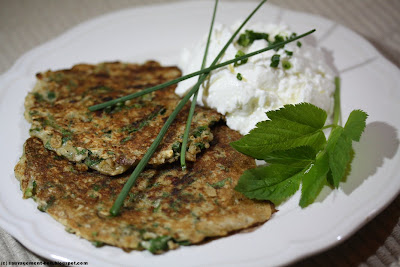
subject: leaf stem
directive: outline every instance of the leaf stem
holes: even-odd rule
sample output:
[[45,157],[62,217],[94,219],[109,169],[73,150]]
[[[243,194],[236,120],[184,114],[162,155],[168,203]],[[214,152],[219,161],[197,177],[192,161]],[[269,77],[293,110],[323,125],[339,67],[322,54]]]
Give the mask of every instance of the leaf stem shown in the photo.
[[336,124],[328,124],[330,125],[326,125],[320,129],[323,130],[329,128],[333,128],[339,126]]
[[340,93],[341,81],[339,77],[335,77],[335,81],[334,79],[335,84],[334,101],[333,123],[333,124],[337,125],[341,125],[342,122],[341,113]]
[[[197,88],[193,96],[191,105],[188,116],[185,130],[182,142],[181,148],[180,159],[182,170],[186,170],[186,160],[185,162],[186,155],[186,151],[188,140],[191,124],[197,100],[198,90]],[[201,67],[201,71],[205,66],[208,53],[209,46],[212,34],[213,27],[215,19],[216,12],[218,4],[218,0],[216,0],[215,3],[214,7],[213,14],[210,26],[206,45]],[[194,86],[200,88],[200,86],[199,82]],[[202,77],[199,77],[199,81],[200,79]]]

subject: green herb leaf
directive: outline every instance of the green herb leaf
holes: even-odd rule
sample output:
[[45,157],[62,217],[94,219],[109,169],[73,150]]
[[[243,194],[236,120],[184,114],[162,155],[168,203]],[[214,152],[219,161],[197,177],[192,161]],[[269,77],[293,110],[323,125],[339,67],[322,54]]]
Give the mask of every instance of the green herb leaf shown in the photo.
[[365,127],[366,113],[357,109],[351,113],[344,128],[335,124],[330,125],[333,129],[327,141],[322,131],[326,118],[326,112],[309,103],[302,103],[295,105],[287,105],[281,109],[267,113],[270,120],[258,123],[256,128],[241,139],[230,144],[240,152],[258,159],[265,159],[269,165],[245,171],[239,180],[235,189],[250,198],[262,200],[269,200],[277,204],[293,194],[298,190],[300,183],[302,183],[301,199],[299,205],[304,208],[313,203],[325,184],[329,183],[337,188],[345,175],[354,153],[352,149],[352,140],[358,141]]
[[301,180],[301,177],[304,166],[299,167],[277,164],[260,167],[254,169],[246,170],[241,177],[236,185],[235,190],[239,191],[249,198],[263,200],[269,200],[276,204],[278,204],[295,193],[299,188]]
[[333,187],[338,188],[340,182],[343,178],[345,174],[346,169],[351,159],[352,141],[349,137],[345,135],[343,127],[338,127],[333,129],[327,142],[326,152],[328,150],[329,160],[329,164],[331,171],[331,178],[330,182],[333,182]]
[[279,150],[286,150],[301,146],[309,146],[316,151],[319,151],[326,141],[322,128],[325,123],[327,115],[325,111],[308,103],[302,103],[295,105],[285,105],[282,109],[266,112],[270,120],[258,123],[256,128],[252,130],[249,134],[243,137],[239,140],[231,143],[231,146],[240,152],[257,159],[266,159],[271,152]]
[[361,135],[365,128],[367,115],[365,112],[359,110],[355,110],[351,112],[344,128],[340,127],[333,129],[327,142],[326,152],[328,150],[329,159],[329,163],[332,177],[331,181],[334,187],[338,188],[340,181],[344,178],[347,167],[351,160],[352,156],[352,140],[359,141]]
[[316,154],[315,150],[308,146],[301,146],[292,149],[284,150],[280,150],[269,153],[264,159],[267,162],[271,164],[273,163],[277,164],[281,164],[295,166],[305,166],[309,164],[315,160]]
[[344,130],[345,135],[355,141],[359,141],[362,133],[364,130],[366,126],[366,120],[368,116],[366,113],[360,110],[353,110],[350,114],[348,119],[345,125]]
[[329,161],[328,156],[323,151],[317,158],[315,162],[310,167],[310,168],[305,171],[302,176],[302,190],[301,197],[299,205],[303,208],[313,203],[316,198],[320,192],[322,188],[326,182],[326,176],[329,170]]

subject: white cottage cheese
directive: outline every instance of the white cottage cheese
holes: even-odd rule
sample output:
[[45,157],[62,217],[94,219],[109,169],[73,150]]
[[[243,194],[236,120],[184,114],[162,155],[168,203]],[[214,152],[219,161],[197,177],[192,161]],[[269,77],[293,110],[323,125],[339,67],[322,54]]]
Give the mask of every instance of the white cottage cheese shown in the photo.
[[[329,66],[322,50],[310,44],[310,41],[303,38],[299,47],[296,41],[277,51],[271,50],[250,58],[247,63],[239,66],[230,65],[213,71],[208,80],[204,82],[199,91],[198,104],[215,109],[226,117],[227,124],[230,128],[238,131],[242,134],[247,134],[258,122],[268,119],[265,112],[280,108],[286,104],[294,104],[302,102],[309,102],[327,111],[329,117],[333,110],[333,94],[335,89],[334,80],[335,73]],[[206,43],[206,37],[192,48],[184,50],[179,65],[184,75],[196,71],[200,68]],[[230,28],[221,24],[217,24],[214,29],[207,59],[207,67],[211,63],[236,29],[237,25]],[[245,48],[237,44],[237,39],[228,48],[220,62],[234,58],[239,50],[247,53],[261,49],[268,46],[268,42],[264,40],[256,40],[249,46]],[[247,28],[256,32],[269,33],[269,41],[274,41],[276,34],[286,38],[293,33],[285,26],[256,24]],[[197,77],[180,82],[175,92],[182,97],[196,82]],[[275,68],[270,66],[271,57],[276,54],[280,55],[280,64]],[[282,66],[282,62],[289,62],[291,66],[288,70]],[[242,77],[242,81],[237,78],[238,72]],[[294,53],[290,55],[284,50],[292,52]]]

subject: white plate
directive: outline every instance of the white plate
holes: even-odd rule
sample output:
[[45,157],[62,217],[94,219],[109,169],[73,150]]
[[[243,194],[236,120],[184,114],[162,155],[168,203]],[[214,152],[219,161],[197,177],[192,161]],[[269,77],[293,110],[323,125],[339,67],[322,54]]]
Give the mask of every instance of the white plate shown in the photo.
[[[325,188],[318,202],[303,210],[297,206],[299,195],[295,196],[281,206],[272,219],[254,232],[234,235],[196,246],[184,247],[156,257],[147,252],[124,252],[120,249],[111,247],[95,248],[88,242],[66,232],[63,227],[48,215],[37,210],[33,200],[23,200],[19,185],[13,174],[13,168],[22,152],[22,146],[28,135],[29,124],[23,118],[23,99],[35,83],[34,73],[50,69],[66,68],[81,62],[93,63],[118,60],[140,62],[154,58],[165,64],[176,64],[182,48],[197,40],[207,32],[213,6],[213,1],[197,1],[147,7],[120,11],[100,17],[82,24],[59,37],[27,53],[6,73],[0,77],[0,112],[1,124],[0,139],[1,145],[0,166],[3,171],[0,194],[0,225],[29,249],[42,256],[55,261],[87,261],[93,266],[120,265],[160,266],[197,266],[244,265],[249,266],[286,264],[339,243],[376,215],[397,196],[400,188],[399,170],[399,141],[397,132],[400,127],[400,73],[397,67],[388,62],[367,42],[349,29],[320,17],[281,9],[267,4],[257,13],[252,22],[278,23],[282,21],[298,33],[317,28],[315,36],[319,45],[330,51],[342,79],[342,108],[345,119],[352,109],[363,109],[369,113],[366,130],[360,142],[355,145],[356,157],[353,162],[353,170],[347,182],[342,184],[339,191],[331,192]],[[256,6],[257,2],[235,3],[221,2],[216,20],[229,24],[245,17]]]

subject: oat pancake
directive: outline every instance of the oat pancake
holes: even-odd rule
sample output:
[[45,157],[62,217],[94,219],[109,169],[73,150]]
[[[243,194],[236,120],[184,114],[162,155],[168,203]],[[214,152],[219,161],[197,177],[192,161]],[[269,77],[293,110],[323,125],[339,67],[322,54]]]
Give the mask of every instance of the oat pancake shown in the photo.
[[[109,175],[118,175],[137,164],[157,135],[166,120],[181,99],[174,94],[175,85],[135,99],[95,112],[89,112],[88,107],[97,104],[145,89],[178,77],[182,74],[177,67],[163,67],[152,60],[142,65],[132,64],[126,64],[118,62],[93,65],[81,64],[65,70],[55,71],[49,71],[37,74],[38,81],[33,91],[29,93],[25,101],[25,118],[32,123],[30,134],[41,139],[45,147],[74,162],[84,162],[88,167]],[[194,161],[197,153],[208,146],[213,137],[208,126],[222,119],[220,114],[209,109],[197,107],[192,125],[192,130],[188,146],[187,160]],[[163,141],[149,163],[155,165],[176,161],[179,156],[180,146],[190,104],[188,103],[180,113],[169,129]]]
[[48,213],[55,219],[63,224],[68,231],[98,244],[104,243],[127,249],[142,249],[146,248],[155,253],[176,247],[180,244],[195,244],[208,237],[223,236],[231,232],[259,224],[269,219],[274,209],[271,203],[251,200],[234,190],[235,185],[244,170],[255,167],[254,160],[232,149],[228,144],[241,137],[238,133],[224,126],[218,126],[215,130],[211,147],[199,155],[196,163],[189,163],[187,171],[182,171],[177,163],[165,165],[144,171],[138,179],[124,203],[120,216],[110,218],[108,212],[129,175],[111,176],[102,175],[96,171],[82,171],[79,164],[73,163],[44,148],[40,140],[32,137],[26,141],[23,156],[15,168],[15,173],[20,182],[25,198],[32,197],[38,204],[39,209]]

